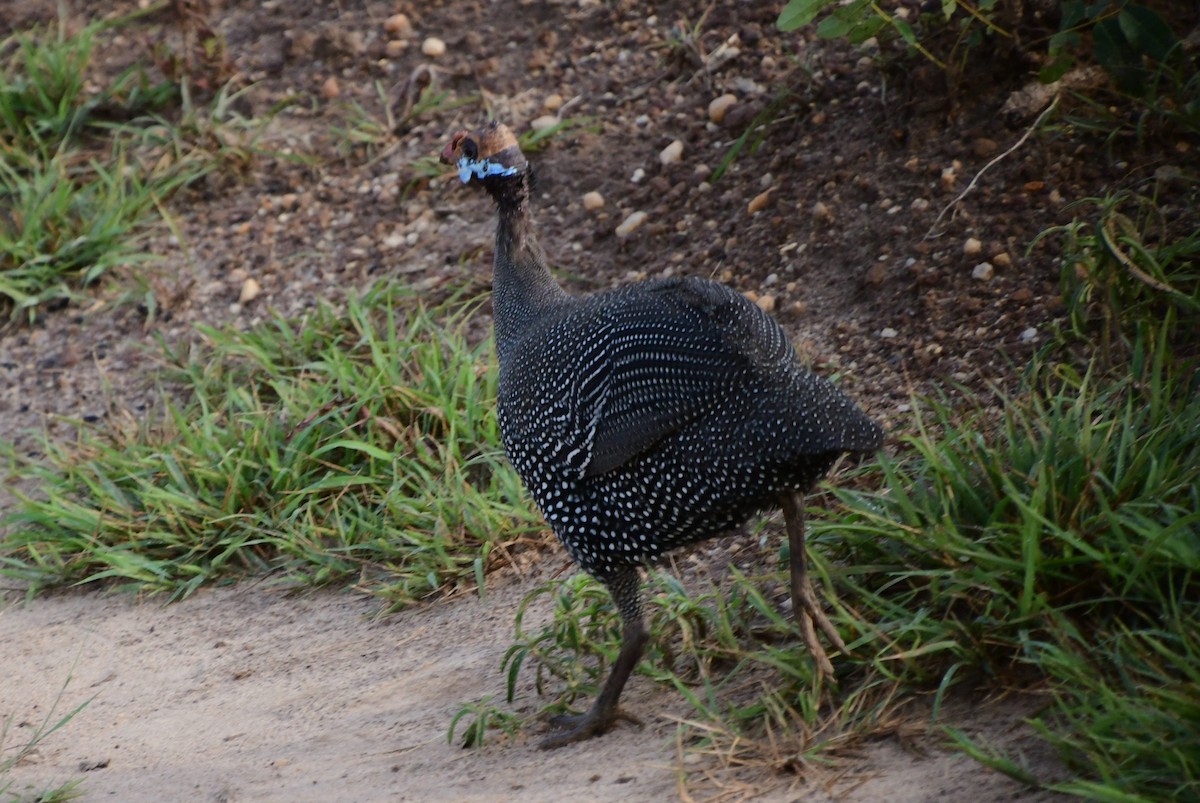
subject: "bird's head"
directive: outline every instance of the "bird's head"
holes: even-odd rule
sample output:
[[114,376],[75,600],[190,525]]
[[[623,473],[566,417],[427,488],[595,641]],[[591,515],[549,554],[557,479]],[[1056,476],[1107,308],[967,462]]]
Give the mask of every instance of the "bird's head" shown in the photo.
[[525,174],[528,169],[528,164],[512,131],[501,123],[494,121],[475,132],[459,131],[453,135],[441,155],[442,163],[456,165],[461,181],[465,184],[473,181],[491,183],[497,179],[518,178]]

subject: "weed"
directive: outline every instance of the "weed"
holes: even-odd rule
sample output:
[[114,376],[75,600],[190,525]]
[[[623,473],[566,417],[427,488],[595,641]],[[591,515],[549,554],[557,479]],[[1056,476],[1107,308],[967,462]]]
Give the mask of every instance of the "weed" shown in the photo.
[[42,790],[32,795],[26,790],[18,791],[13,789],[14,781],[7,778],[11,770],[32,754],[43,741],[65,726],[91,702],[94,697],[84,701],[66,714],[56,718],[64,694],[73,677],[69,673],[57,696],[40,723],[36,725],[28,737],[14,745],[8,745],[8,736],[13,723],[10,717],[0,722],[0,795],[14,800],[35,800],[41,803],[54,803],[78,798],[81,794],[78,788],[82,783],[78,780],[70,781],[51,789]]
[[467,748],[480,748],[484,746],[486,735],[489,729],[497,729],[510,737],[518,732],[521,722],[519,717],[498,708],[490,703],[491,695],[472,703],[464,704],[452,719],[448,729],[447,738],[448,743],[453,743],[460,722],[470,717],[462,736],[462,747]]

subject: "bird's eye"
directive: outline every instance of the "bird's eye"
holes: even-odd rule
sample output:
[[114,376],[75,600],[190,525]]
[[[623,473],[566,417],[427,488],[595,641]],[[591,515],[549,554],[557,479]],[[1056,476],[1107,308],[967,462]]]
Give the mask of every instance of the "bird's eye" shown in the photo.
[[462,155],[470,160],[476,159],[478,155],[478,148],[476,143],[470,139],[465,139],[462,144]]

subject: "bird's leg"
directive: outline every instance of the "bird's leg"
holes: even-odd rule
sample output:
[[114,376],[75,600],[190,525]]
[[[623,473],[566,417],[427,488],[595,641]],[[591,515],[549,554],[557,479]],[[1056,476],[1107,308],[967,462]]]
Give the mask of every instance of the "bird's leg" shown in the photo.
[[618,703],[621,692],[641,657],[649,636],[642,617],[639,578],[636,569],[628,569],[615,577],[605,581],[621,614],[623,622],[622,644],[616,661],[600,693],[587,713],[580,715],[560,715],[550,720],[550,724],[561,731],[546,738],[540,744],[541,749],[552,749],[603,734],[621,719],[640,725],[640,720],[619,710]]
[[829,676],[834,674],[833,667],[817,637],[814,624],[820,628],[836,648],[843,653],[848,652],[845,643],[823,612],[817,599],[808,575],[802,500],[799,494],[787,493],[782,496],[782,505],[789,541],[791,594],[793,606],[793,614],[800,627],[802,636],[813,657],[819,672]]

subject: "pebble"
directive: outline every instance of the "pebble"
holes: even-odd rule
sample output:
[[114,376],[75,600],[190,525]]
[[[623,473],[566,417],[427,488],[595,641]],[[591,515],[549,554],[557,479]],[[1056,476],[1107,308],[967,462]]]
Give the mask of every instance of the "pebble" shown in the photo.
[[332,100],[340,95],[340,86],[336,76],[329,76],[323,83],[320,92],[322,97],[327,100]]
[[1002,268],[1006,268],[1012,265],[1011,256],[1006,252],[1001,252],[992,257],[991,262],[996,266]]
[[411,36],[413,33],[413,27],[407,15],[399,12],[388,17],[384,22],[383,27],[386,32],[395,36]]
[[813,214],[817,219],[825,222],[829,222],[833,220],[833,215],[831,209],[824,203],[818,200],[813,206]]
[[888,327],[882,329],[879,333],[879,337],[886,339],[890,339],[894,338],[898,336],[898,332],[895,329]]
[[763,312],[771,313],[775,311],[777,304],[777,297],[772,294],[764,294],[757,298],[755,303]]
[[921,212],[927,210],[931,203],[926,199],[922,198],[916,198],[911,202],[910,207],[914,212]]
[[999,150],[999,146],[997,142],[989,138],[979,137],[974,140],[972,144],[973,150],[976,156],[983,158],[989,157],[993,155]]
[[530,127],[533,131],[538,132],[550,128],[559,122],[558,118],[553,115],[543,115],[536,118],[530,122]]
[[684,146],[681,140],[676,139],[660,152],[659,156],[659,160],[662,165],[666,166],[677,163],[681,160]]
[[766,207],[769,201],[769,197],[772,190],[768,189],[754,197],[748,204],[748,211],[752,214],[759,212]]
[[447,48],[444,41],[436,37],[427,37],[422,44],[422,53],[427,56],[432,58],[436,58],[445,54]]
[[975,266],[972,272],[972,278],[982,281],[990,281],[994,275],[994,269],[992,264],[988,262],[982,262]]
[[603,196],[598,192],[592,191],[584,194],[582,201],[584,208],[588,211],[595,211],[603,207],[605,203]]
[[633,173],[630,179],[632,183],[637,184],[641,182],[645,177],[645,169],[638,167]]
[[402,55],[408,46],[408,42],[404,40],[395,39],[387,42],[385,46],[385,55],[389,58],[397,58]]
[[980,254],[982,251],[982,245],[981,241],[973,237],[966,239],[963,245],[963,254],[969,256],[974,256]]
[[543,108],[549,112],[556,112],[561,109],[565,102],[562,96],[558,94],[551,94],[544,99],[543,104]]
[[957,172],[954,167],[949,167],[942,170],[940,179],[943,189],[948,192],[953,190],[957,182]]
[[709,119],[714,123],[719,124],[725,119],[726,114],[731,107],[737,103],[737,96],[730,94],[724,94],[710,101],[707,111]]
[[640,211],[636,211],[629,214],[622,223],[618,225],[615,231],[616,236],[623,239],[629,236],[635,230],[643,224],[647,218],[647,214]]
[[260,294],[262,289],[260,283],[253,278],[246,278],[242,286],[239,296],[239,304],[245,305],[254,299]]
[[1037,329],[1033,327],[1029,327],[1022,331],[1020,338],[1022,342],[1029,342],[1035,340],[1038,334]]

